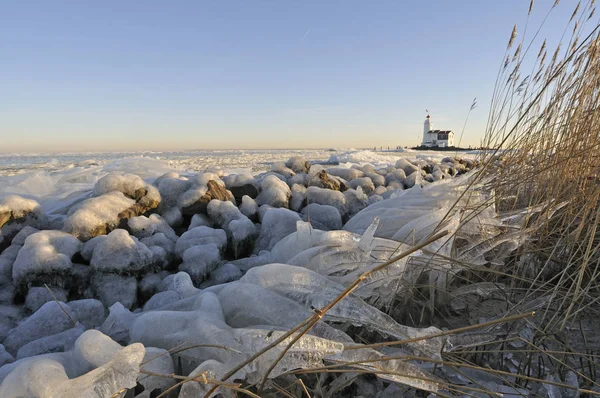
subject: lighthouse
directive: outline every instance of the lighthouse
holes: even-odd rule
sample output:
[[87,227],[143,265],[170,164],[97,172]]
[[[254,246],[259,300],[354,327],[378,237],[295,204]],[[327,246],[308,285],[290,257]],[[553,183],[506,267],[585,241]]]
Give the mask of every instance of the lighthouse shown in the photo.
[[425,120],[424,125],[424,129],[423,136],[422,145],[426,145],[427,143],[431,144],[431,140],[429,138],[429,133],[432,129],[432,125],[431,120],[429,114],[428,114]]

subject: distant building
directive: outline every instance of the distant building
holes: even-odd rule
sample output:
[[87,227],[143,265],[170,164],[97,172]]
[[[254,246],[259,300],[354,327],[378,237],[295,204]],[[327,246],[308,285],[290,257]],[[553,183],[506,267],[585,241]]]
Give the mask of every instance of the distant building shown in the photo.
[[454,132],[450,130],[432,130],[432,124],[431,119],[428,114],[424,123],[424,129],[423,138],[421,146],[430,147],[450,147],[454,146]]

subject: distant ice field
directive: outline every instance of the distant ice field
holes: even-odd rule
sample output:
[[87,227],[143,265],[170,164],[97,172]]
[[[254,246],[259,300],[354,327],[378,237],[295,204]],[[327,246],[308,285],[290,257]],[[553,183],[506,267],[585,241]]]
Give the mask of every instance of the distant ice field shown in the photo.
[[[448,156],[454,156],[455,152],[415,151],[411,150],[389,151],[380,151],[349,149],[279,149],[277,150],[210,150],[179,152],[138,152],[104,153],[0,155],[0,197],[13,194],[38,200],[47,211],[56,210],[77,200],[89,193],[98,179],[111,172],[123,172],[135,174],[150,181],[168,172],[176,171],[181,174],[216,169],[222,170],[226,174],[248,171],[254,174],[268,170],[273,162],[284,162],[293,156],[301,156],[313,163],[339,164],[346,167],[356,164],[370,163],[379,168],[394,163],[400,158],[441,159]],[[459,156],[476,157],[462,152]]]

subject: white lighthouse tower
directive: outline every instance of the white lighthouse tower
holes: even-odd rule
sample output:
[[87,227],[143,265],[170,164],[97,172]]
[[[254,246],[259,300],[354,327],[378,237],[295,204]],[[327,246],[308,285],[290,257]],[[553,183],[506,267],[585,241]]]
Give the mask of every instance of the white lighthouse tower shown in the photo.
[[424,127],[422,145],[424,146],[428,144],[431,145],[431,141],[429,138],[429,133],[432,129],[432,125],[431,120],[429,115],[427,115],[427,116],[424,123]]

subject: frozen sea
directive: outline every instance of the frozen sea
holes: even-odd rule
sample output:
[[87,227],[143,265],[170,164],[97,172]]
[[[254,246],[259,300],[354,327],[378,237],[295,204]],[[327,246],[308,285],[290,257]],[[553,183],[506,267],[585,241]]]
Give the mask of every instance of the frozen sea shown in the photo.
[[[228,174],[244,171],[256,174],[270,169],[272,162],[284,162],[292,156],[300,156],[314,163],[339,164],[346,167],[356,164],[370,163],[382,167],[395,163],[399,158],[441,159],[447,156],[453,156],[455,152],[416,151],[412,150],[378,151],[363,149],[345,148],[341,149],[273,149],[235,150],[198,150],[174,152],[66,153],[58,154],[0,154],[0,197],[13,194],[38,200],[48,212],[72,202],[91,190],[98,179],[110,172],[126,172],[136,174],[145,179],[151,180],[171,171],[176,171],[181,174],[219,169]],[[476,156],[463,153],[459,156]]]

